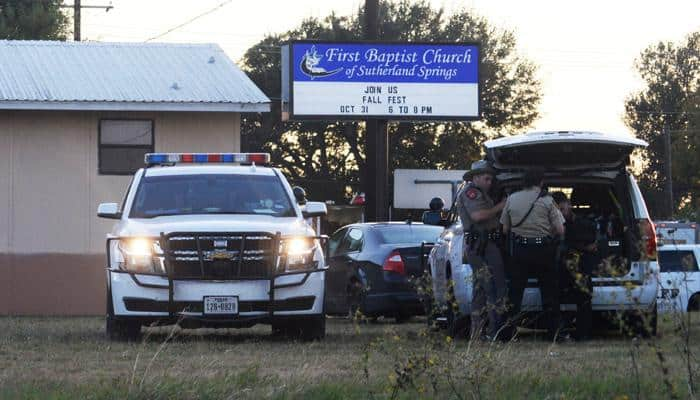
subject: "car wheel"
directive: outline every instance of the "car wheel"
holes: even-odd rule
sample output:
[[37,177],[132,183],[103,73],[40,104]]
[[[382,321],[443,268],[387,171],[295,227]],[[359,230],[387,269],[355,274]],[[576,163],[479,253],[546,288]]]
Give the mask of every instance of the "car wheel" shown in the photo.
[[471,326],[471,321],[469,316],[463,316],[459,311],[459,307],[454,293],[454,289],[452,285],[449,285],[447,296],[446,316],[447,322],[447,329],[448,335],[454,339],[462,339],[468,337]]
[[641,312],[633,313],[623,320],[624,327],[627,332],[633,336],[643,338],[649,338],[657,335],[657,321],[658,323],[657,309],[656,304],[651,312]]
[[106,334],[108,339],[114,341],[138,341],[141,336],[141,325],[138,321],[134,321],[125,319],[120,319],[114,316],[111,290],[107,290],[107,311],[105,327],[106,327]]
[[311,318],[303,324],[302,323],[301,331],[299,336],[301,340],[307,341],[320,340],[325,337],[326,325],[326,319],[325,314],[319,315],[321,316]]
[[324,338],[325,336],[326,321],[325,314],[319,316],[305,317],[294,320],[275,322],[272,325],[272,336],[285,337],[297,340],[307,341],[320,340]]
[[[439,312],[440,307],[435,307],[434,303],[434,299],[432,295],[432,289],[430,292],[426,293],[421,296],[421,302],[423,306],[426,318],[426,322],[429,329],[433,329],[438,327],[438,317],[442,316]],[[429,265],[427,271],[431,270]]]
[[348,317],[352,320],[357,319],[361,319],[359,317],[363,315],[364,311],[362,306],[364,294],[364,289],[361,283],[357,280],[353,279],[348,285],[347,289],[347,293]]
[[117,319],[113,317],[107,317],[106,322],[106,332],[109,339],[113,341],[128,341],[130,342],[139,340],[141,336],[141,324],[135,321],[123,320]]
[[429,328],[432,328],[435,324],[436,320],[434,315],[433,314],[433,309],[432,304],[429,299],[428,296],[424,296],[423,301],[424,309],[426,317],[426,322]]
[[638,335],[645,338],[649,338],[657,335],[657,325],[658,319],[657,306],[655,303],[653,310],[644,314],[640,321],[640,329]]
[[457,313],[452,310],[452,307],[448,307],[447,316],[447,329],[448,335],[454,339],[463,339],[468,337],[470,331],[471,325],[471,321],[469,317],[460,315],[457,311]]
[[284,337],[289,336],[287,325],[287,323],[283,322],[273,322],[271,326],[272,328],[272,336],[277,337]]
[[695,293],[690,299],[688,305],[687,311],[690,312],[699,312],[700,310],[700,293]]
[[394,318],[396,323],[399,324],[405,323],[406,322],[410,320],[412,316],[409,314],[397,314]]

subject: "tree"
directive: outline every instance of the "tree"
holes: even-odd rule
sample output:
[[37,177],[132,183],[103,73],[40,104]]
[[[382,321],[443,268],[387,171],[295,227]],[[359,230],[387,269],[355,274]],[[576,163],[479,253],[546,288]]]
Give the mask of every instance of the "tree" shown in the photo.
[[690,162],[697,159],[697,147],[692,151],[688,146],[699,136],[700,132],[691,132],[690,117],[693,113],[693,97],[697,98],[697,94],[700,81],[700,32],[689,34],[683,43],[660,42],[645,49],[636,62],[636,67],[645,83],[646,87],[628,98],[625,105],[625,123],[641,138],[649,142],[649,147],[642,153],[646,166],[640,175],[640,184],[652,208],[652,215],[670,217],[664,210],[668,209],[668,204],[663,195],[663,190],[666,184],[666,171],[663,130],[664,123],[668,124],[671,134],[673,156],[672,165],[673,171],[674,200],[673,209],[677,210],[681,202],[688,201],[690,187],[688,179]]
[[[512,32],[495,29],[483,18],[465,10],[446,17],[442,9],[432,9],[427,1],[410,2],[406,0],[398,2],[381,1],[379,9],[379,36],[381,40],[450,42],[471,41],[481,42],[482,99],[483,117],[479,122],[429,123],[391,123],[389,127],[390,139],[390,167],[395,168],[423,168],[464,169],[481,156],[480,145],[484,140],[524,129],[538,117],[537,109],[541,96],[541,86],[535,75],[535,66],[517,54],[515,37]],[[280,66],[279,45],[291,39],[316,39],[350,41],[362,39],[362,10],[353,15],[344,18],[333,14],[321,20],[308,18],[297,28],[285,33],[268,36],[248,50],[243,58],[244,68],[253,81],[273,100],[272,112],[268,114],[248,115],[244,117],[242,130],[246,149],[271,151],[275,164],[280,165],[294,183],[304,185],[314,198],[339,200],[348,195],[349,188],[360,189],[360,177],[364,176],[364,124],[357,122],[280,122]]]
[[678,217],[697,221],[700,217],[700,99],[700,91],[696,91],[687,104],[684,111],[688,118],[688,124],[687,129],[678,132],[674,135],[672,168],[673,170],[674,190],[679,194]]
[[7,40],[65,40],[68,17],[61,11],[61,0],[0,0],[0,39]]

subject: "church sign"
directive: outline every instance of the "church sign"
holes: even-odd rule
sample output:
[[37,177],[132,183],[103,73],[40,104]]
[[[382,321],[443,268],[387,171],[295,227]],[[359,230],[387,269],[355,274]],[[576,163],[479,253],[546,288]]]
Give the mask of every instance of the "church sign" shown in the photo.
[[479,80],[480,50],[478,43],[408,43],[293,41],[282,47],[282,107],[283,119],[300,120],[352,119],[359,120],[374,118],[393,120],[474,120],[480,117],[480,84]]

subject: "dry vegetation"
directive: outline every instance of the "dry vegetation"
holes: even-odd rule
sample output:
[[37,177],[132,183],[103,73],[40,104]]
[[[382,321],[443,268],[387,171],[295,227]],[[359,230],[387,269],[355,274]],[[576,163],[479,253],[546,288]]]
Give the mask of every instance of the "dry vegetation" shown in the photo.
[[[300,343],[271,338],[267,325],[245,330],[201,330],[181,332],[168,327],[150,331],[142,343],[111,343],[104,338],[102,318],[0,318],[0,398],[264,398],[377,398],[538,398],[593,398],[646,399],[687,398],[691,396],[682,338],[673,321],[662,321],[659,338],[651,341],[626,339],[615,333],[604,334],[589,342],[552,345],[528,333],[516,343],[471,345],[466,341],[453,341],[442,333],[426,331],[424,320],[415,319],[411,323],[396,325],[381,321],[374,324],[356,324],[344,319],[329,319],[327,338],[323,342]],[[697,375],[700,325],[694,320],[690,329],[691,368]]]

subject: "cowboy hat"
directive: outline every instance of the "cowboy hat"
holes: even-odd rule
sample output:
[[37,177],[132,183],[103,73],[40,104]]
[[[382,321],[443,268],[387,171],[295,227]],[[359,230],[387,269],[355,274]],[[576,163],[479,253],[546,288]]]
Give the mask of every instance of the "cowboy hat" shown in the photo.
[[496,175],[496,171],[487,160],[479,160],[471,163],[471,169],[466,172],[463,176],[463,180],[469,180],[477,175],[483,174],[487,174]]

